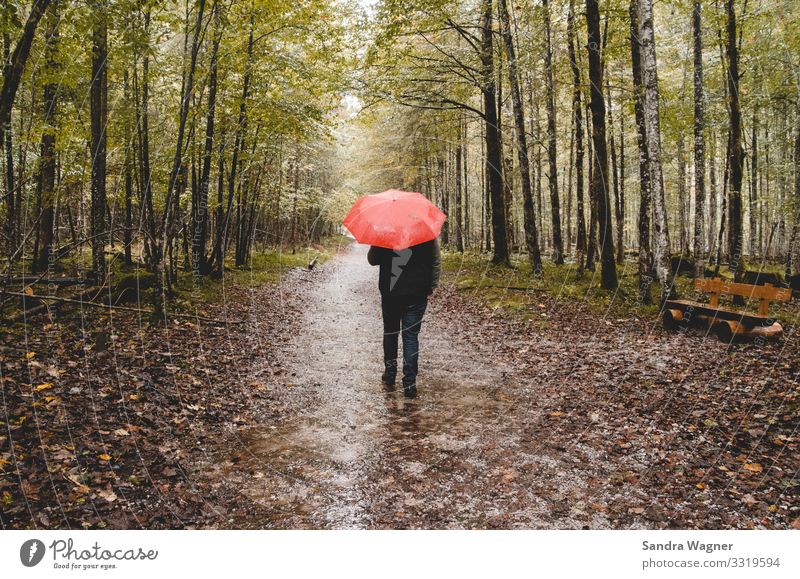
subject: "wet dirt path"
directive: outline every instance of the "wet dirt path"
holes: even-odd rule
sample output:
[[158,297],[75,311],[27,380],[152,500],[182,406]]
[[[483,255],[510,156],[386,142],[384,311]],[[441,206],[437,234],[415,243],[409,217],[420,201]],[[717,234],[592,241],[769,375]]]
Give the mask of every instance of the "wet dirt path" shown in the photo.
[[[494,360],[495,344],[477,344],[453,329],[463,322],[438,312],[434,295],[421,332],[419,397],[411,402],[403,397],[401,387],[389,392],[380,382],[382,332],[376,269],[366,265],[366,248],[354,244],[329,262],[305,285],[301,329],[284,349],[286,371],[275,387],[274,396],[284,411],[260,425],[236,431],[236,460],[221,471],[227,484],[236,486],[245,499],[258,505],[262,520],[237,523],[266,528],[323,528],[474,527],[497,526],[550,527],[555,495],[541,485],[525,483],[525,473],[548,467],[571,479],[570,484],[584,487],[586,482],[575,478],[575,470],[553,461],[520,429],[510,428],[514,413],[524,412],[529,417],[537,412],[534,396],[515,382],[512,368]],[[563,511],[557,526],[582,526]]]

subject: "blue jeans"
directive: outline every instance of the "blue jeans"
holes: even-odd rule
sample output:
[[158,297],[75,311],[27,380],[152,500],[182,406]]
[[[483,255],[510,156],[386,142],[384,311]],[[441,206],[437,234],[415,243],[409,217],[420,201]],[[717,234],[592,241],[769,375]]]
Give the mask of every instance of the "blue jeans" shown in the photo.
[[384,329],[383,342],[385,369],[391,376],[396,375],[397,369],[398,343],[398,336],[402,331],[403,351],[403,382],[404,386],[415,384],[418,370],[419,346],[418,338],[422,321],[427,305],[427,296],[401,297],[384,297],[381,303]]

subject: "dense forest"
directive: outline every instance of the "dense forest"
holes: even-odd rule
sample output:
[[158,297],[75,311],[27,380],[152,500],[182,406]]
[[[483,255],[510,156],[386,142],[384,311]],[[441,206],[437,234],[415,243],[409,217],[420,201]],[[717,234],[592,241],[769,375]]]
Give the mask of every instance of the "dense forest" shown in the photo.
[[358,195],[393,187],[422,191],[450,215],[441,240],[449,249],[490,252],[493,264],[510,264],[511,255],[524,254],[535,276],[547,262],[573,264],[577,276],[597,269],[602,288],[613,289],[628,266],[638,273],[642,300],[649,301],[654,280],[663,299],[673,293],[676,256],[700,275],[728,271],[740,280],[748,269],[771,268],[790,278],[800,273],[800,60],[797,41],[800,11],[792,0],[629,0],[492,1],[396,0],[358,4],[317,0],[200,0],[177,2],[144,0],[38,1],[3,3],[4,69],[0,109],[3,156],[2,232],[3,286],[8,303],[35,281],[65,284],[70,275],[96,288],[111,284],[117,273],[133,269],[154,278],[153,306],[158,313],[180,275],[221,277],[226,267],[246,266],[255,250],[269,246],[293,248],[335,231],[346,207]]
[[[800,1],[783,0],[0,0],[4,62],[0,109],[0,529],[324,528],[413,529],[800,529],[800,408],[797,292],[800,288]],[[392,284],[406,270],[414,289],[391,295]],[[379,242],[396,248],[396,255],[366,247]]]
[[2,94],[4,287],[27,286],[33,281],[68,283],[55,279],[57,270],[76,273],[81,281],[100,288],[125,268],[153,274],[160,291],[152,292],[157,312],[182,270],[197,276],[221,276],[228,256],[238,265],[246,264],[256,243],[296,245],[327,232],[323,198],[332,189],[330,135],[342,95],[350,35],[343,21],[349,13],[327,2],[204,1],[193,2],[36,0],[33,4],[4,2],[3,37],[5,60]]
[[[382,2],[377,9],[375,37],[364,64],[365,114],[372,139],[362,157],[362,168],[375,178],[361,186],[370,190],[395,182],[430,194],[450,215],[443,240],[455,249],[491,250],[493,263],[508,263],[510,252],[524,251],[536,273],[548,259],[557,264],[572,259],[579,275],[598,266],[603,288],[615,288],[627,255],[640,276],[643,299],[649,299],[649,284],[656,280],[664,296],[674,292],[672,276],[681,266],[694,268],[697,276],[723,267],[741,278],[747,267],[760,270],[772,262],[789,276],[798,274],[798,214],[800,142],[797,34],[800,10],[790,1],[566,1]],[[670,257],[684,259],[679,267]]]

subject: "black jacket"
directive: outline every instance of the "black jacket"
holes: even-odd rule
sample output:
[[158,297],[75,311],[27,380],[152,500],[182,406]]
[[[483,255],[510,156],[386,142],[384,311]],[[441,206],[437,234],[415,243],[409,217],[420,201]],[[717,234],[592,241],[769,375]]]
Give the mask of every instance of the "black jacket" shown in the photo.
[[370,265],[380,265],[379,282],[379,289],[383,297],[408,297],[427,296],[438,286],[441,268],[441,259],[438,238],[403,250],[392,250],[371,245],[368,255]]

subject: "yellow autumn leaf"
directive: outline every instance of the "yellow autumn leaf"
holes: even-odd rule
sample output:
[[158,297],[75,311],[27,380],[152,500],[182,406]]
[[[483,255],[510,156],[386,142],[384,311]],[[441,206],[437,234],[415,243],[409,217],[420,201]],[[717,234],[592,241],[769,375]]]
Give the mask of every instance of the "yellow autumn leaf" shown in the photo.
[[34,389],[38,392],[49,389],[53,387],[53,383],[44,383],[39,385]]
[[25,357],[29,360],[34,358],[36,356],[36,352],[32,351],[27,353],[26,353]]
[[701,490],[705,489],[706,485],[702,483],[697,483],[696,487]]
[[105,453],[98,455],[98,459],[99,458],[104,461],[110,461],[112,458],[112,456],[106,453]]
[[32,287],[28,286],[29,287],[25,288],[24,292],[27,296],[31,296],[33,295],[33,291]]
[[76,475],[66,474],[66,478],[75,485],[78,491],[85,494],[90,491],[89,487],[84,484]]
[[564,416],[564,413],[560,411],[552,411],[554,412],[550,412],[549,415],[551,417],[560,417]]
[[762,472],[763,468],[761,464],[757,463],[747,463],[744,465],[744,469],[751,472],[756,473]]
[[129,397],[129,399],[134,401],[137,400],[138,400],[138,395],[134,394],[131,394]]

